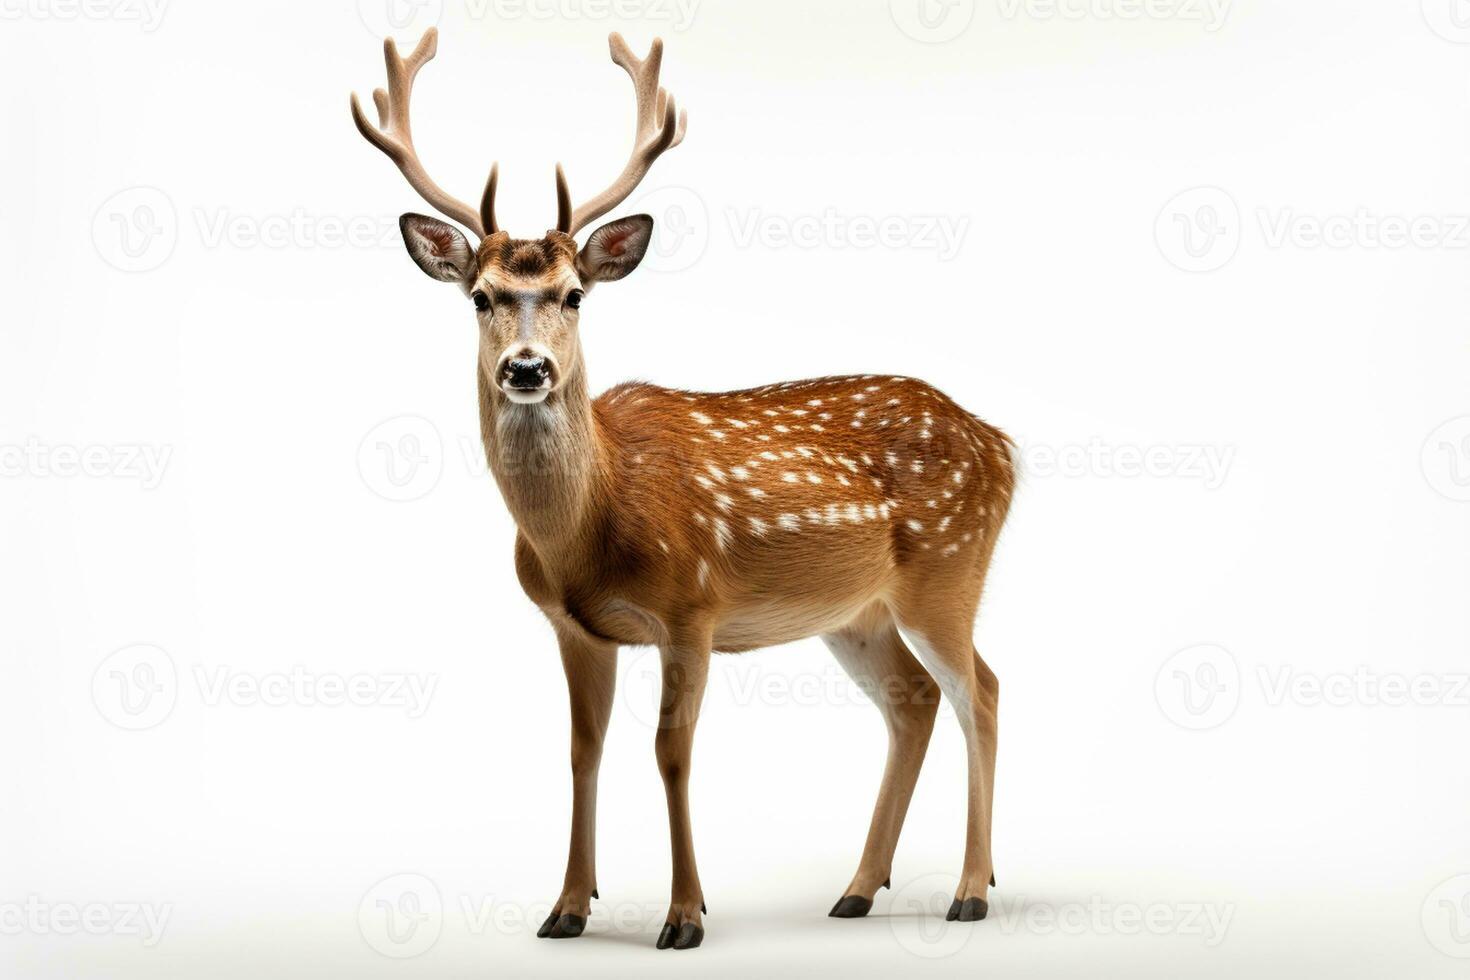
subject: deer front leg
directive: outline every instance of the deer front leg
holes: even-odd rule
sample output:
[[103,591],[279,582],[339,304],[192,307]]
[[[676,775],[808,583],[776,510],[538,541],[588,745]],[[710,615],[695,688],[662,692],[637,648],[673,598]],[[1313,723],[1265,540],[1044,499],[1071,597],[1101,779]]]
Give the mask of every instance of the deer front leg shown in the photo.
[[569,692],[571,724],[570,752],[573,783],[573,802],[569,852],[563,890],[547,919],[537,931],[538,938],[572,938],[583,934],[590,911],[590,899],[596,896],[595,853],[595,822],[597,778],[606,729],[613,705],[616,673],[616,646],[574,634],[569,628],[558,628],[558,639]]
[[670,909],[656,944],[658,948],[688,949],[700,946],[704,933],[701,916],[705,906],[696,865],[688,800],[688,785],[694,732],[706,684],[710,654],[710,635],[705,631],[692,637],[678,638],[662,651],[662,688],[659,727],[655,742],[656,758],[665,787],[669,817],[672,855],[672,881]]

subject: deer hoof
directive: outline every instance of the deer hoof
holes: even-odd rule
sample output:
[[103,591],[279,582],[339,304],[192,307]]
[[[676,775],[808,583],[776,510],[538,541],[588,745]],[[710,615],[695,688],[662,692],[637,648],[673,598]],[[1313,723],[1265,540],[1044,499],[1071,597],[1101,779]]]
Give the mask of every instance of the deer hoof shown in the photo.
[[585,917],[568,913],[559,915],[553,914],[542,926],[538,931],[538,937],[555,939],[562,938],[574,938],[580,936],[585,929],[586,923]]
[[974,897],[962,900],[956,898],[953,902],[946,915],[946,921],[977,921],[985,919],[988,912],[988,904],[985,899]]
[[704,931],[701,925],[691,922],[687,922],[680,927],[677,935],[673,942],[673,949],[692,949],[701,945],[704,935]]
[[829,917],[844,918],[859,918],[867,915],[873,904],[872,900],[860,895],[848,895],[840,899],[833,907],[829,913]]

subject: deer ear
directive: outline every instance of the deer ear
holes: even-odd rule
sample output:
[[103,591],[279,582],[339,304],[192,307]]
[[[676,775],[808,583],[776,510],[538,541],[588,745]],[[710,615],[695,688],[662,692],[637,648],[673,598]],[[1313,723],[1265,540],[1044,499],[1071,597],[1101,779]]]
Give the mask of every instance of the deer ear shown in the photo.
[[579,251],[576,261],[577,272],[585,283],[615,281],[629,274],[642,260],[651,242],[654,223],[650,215],[640,214],[619,219],[601,226],[590,235],[585,246]]
[[441,281],[464,284],[470,281],[475,271],[474,252],[464,235],[457,229],[447,223],[431,217],[407,212],[401,216],[399,224],[408,252],[418,266],[431,277]]

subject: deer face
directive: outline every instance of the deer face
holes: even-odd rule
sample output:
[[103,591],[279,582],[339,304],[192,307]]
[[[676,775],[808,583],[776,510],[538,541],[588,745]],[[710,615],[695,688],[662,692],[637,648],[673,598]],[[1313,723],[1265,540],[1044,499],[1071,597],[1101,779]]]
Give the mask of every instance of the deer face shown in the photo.
[[456,228],[435,218],[406,213],[399,222],[410,255],[423,271],[435,279],[458,284],[472,302],[479,329],[479,365],[491,389],[513,403],[534,404],[545,400],[582,368],[577,327],[584,297],[596,283],[622,279],[639,264],[651,240],[653,221],[648,215],[628,216],[597,228],[580,251],[571,235],[554,229],[538,240],[513,240],[504,230],[485,236],[476,251]]
[[445,192],[431,179],[418,156],[411,134],[410,101],[416,73],[436,54],[438,32],[431,27],[406,59],[390,38],[383,43],[389,87],[372,93],[380,123],[370,124],[354,94],[351,101],[352,119],[363,136],[395,163],[414,189],[437,210],[480,237],[477,249],[454,225],[419,214],[403,214],[399,225],[412,258],[432,278],[458,284],[473,303],[480,329],[480,367],[491,390],[512,403],[533,404],[545,401],[582,369],[577,328],[582,299],[595,283],[623,278],[639,264],[650,242],[654,222],[647,214],[623,218],[598,227],[579,251],[574,236],[626,200],[661,154],[682,142],[688,121],[671,94],[659,85],[663,43],[655,38],[646,57],[639,59],[616,32],[609,36],[609,54],[633,82],[636,111],[633,150],[622,172],[606,188],[575,208],[561,166],[556,167],[557,226],[539,240],[515,240],[498,228],[494,210],[499,167],[492,166],[478,210]]

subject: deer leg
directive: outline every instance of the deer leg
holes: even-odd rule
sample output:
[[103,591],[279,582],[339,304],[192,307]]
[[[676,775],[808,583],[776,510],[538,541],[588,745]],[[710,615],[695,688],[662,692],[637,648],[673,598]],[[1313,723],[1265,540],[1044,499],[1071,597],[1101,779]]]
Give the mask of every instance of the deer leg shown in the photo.
[[972,624],[930,623],[903,617],[901,631],[924,667],[933,675],[956,711],[967,746],[968,786],[965,858],[956,896],[946,916],[948,920],[971,921],[985,918],[988,910],[987,889],[993,875],[991,848],[991,821],[997,726],[998,682],[977,654],[969,635]]
[[573,784],[573,803],[569,851],[563,889],[551,912],[536,934],[542,938],[572,938],[583,934],[590,912],[590,899],[596,896],[595,839],[597,780],[604,738],[614,699],[617,647],[575,634],[568,629],[558,629],[558,640],[569,692],[571,723],[570,753]]
[[662,651],[662,688],[659,727],[655,740],[655,754],[666,792],[672,851],[672,880],[670,908],[656,944],[658,948],[688,949],[700,946],[704,933],[701,916],[705,906],[696,864],[689,807],[688,786],[694,732],[706,684],[710,654],[710,639],[707,633],[698,639],[674,642]]
[[888,885],[896,845],[928,745],[938,707],[939,691],[932,678],[908,650],[886,614],[879,623],[859,624],[822,637],[842,667],[882,711],[890,735],[887,761],[859,867],[843,896],[828,914],[833,917],[852,918],[866,915],[878,888]]

